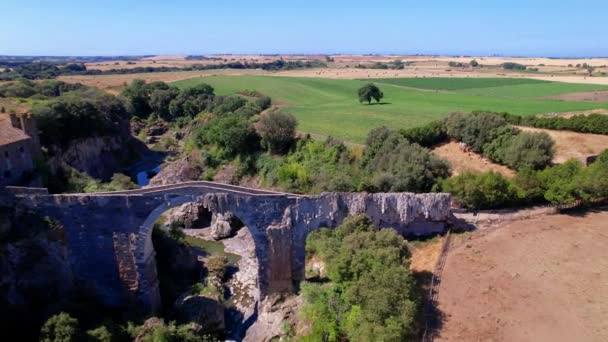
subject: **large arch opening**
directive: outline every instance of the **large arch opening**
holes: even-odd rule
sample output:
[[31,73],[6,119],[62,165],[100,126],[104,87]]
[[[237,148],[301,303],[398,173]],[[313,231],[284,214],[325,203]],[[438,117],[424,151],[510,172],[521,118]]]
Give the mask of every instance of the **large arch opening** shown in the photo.
[[241,340],[249,327],[257,318],[257,309],[260,298],[260,279],[261,269],[258,259],[263,258],[265,239],[255,225],[247,224],[247,217],[242,218],[236,213],[209,208],[199,199],[187,196],[174,198],[154,209],[141,227],[141,235],[147,237],[142,249],[142,260],[149,264],[151,260],[157,259],[155,272],[158,282],[159,302],[164,316],[182,323],[194,322],[202,326],[204,331],[210,331],[229,339]]

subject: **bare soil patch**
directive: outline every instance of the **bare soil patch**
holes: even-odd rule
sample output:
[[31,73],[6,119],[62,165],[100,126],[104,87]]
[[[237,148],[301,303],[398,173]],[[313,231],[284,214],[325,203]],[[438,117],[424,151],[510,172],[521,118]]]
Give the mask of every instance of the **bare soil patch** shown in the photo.
[[608,252],[605,246],[608,242],[608,211],[602,210],[583,214],[547,216],[507,223],[497,228],[473,233],[456,244],[449,253],[439,290],[438,307],[443,314],[443,323],[438,341],[608,341]]
[[466,152],[462,150],[457,142],[450,142],[434,148],[433,151],[436,155],[447,160],[452,168],[452,174],[457,175],[461,174],[464,172],[484,172],[493,171],[498,172],[507,177],[511,177],[515,175],[514,171],[505,166],[494,163],[474,152]]
[[555,141],[556,153],[553,160],[554,163],[562,163],[571,159],[577,159],[583,162],[585,161],[586,157],[599,154],[604,150],[608,148],[608,136],[595,134],[580,133],[569,131],[561,131],[518,126],[518,128],[524,131],[537,132],[545,132]]
[[591,102],[598,103],[604,103],[608,102],[608,91],[593,91],[591,92],[580,92],[563,94],[554,96],[544,97],[550,99],[556,99],[566,101]]
[[539,115],[539,116],[544,117],[556,117],[556,116],[560,117],[569,118],[578,115],[588,115],[595,114],[608,115],[608,109],[591,109],[593,110],[575,111],[569,112],[555,113]]

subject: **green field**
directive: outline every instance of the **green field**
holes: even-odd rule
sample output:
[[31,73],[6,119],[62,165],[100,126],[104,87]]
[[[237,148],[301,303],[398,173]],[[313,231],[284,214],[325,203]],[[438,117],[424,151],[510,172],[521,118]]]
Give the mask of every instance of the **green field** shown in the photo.
[[437,90],[455,92],[463,94],[494,97],[511,98],[535,98],[558,95],[567,93],[597,91],[598,90],[608,90],[608,86],[588,84],[580,84],[553,82],[521,78],[518,79],[514,78],[403,78],[399,79],[373,79],[372,82],[428,90]]
[[[522,115],[608,108],[608,104],[589,103],[529,98],[573,92],[608,88],[608,87],[560,83],[521,79],[393,79],[374,80],[379,84],[385,95],[384,104],[365,105],[357,101],[357,89],[369,81],[265,76],[214,76],[197,78],[176,82],[177,86],[183,88],[206,82],[213,86],[220,95],[230,94],[246,89],[254,89],[272,97],[275,104],[285,105],[287,111],[294,114],[299,120],[299,130],[326,136],[330,135],[345,140],[359,143],[364,142],[368,131],[382,125],[394,128],[405,128],[419,126],[436,119],[444,117],[451,112],[460,111],[468,112],[478,110],[505,112]],[[412,88],[407,82],[428,82],[427,87],[434,83],[436,88],[443,82],[449,82],[444,87],[450,87],[454,92],[437,92]],[[505,88],[502,94],[499,88]],[[532,87],[532,91],[524,87]]]

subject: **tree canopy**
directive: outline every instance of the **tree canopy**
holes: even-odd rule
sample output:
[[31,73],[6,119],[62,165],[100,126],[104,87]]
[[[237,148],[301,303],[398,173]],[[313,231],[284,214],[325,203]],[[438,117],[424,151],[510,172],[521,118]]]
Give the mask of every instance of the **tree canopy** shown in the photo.
[[368,102],[368,104],[371,104],[371,100],[375,100],[378,104],[384,96],[383,92],[373,83],[369,83],[358,90],[359,102],[363,103],[364,102]]

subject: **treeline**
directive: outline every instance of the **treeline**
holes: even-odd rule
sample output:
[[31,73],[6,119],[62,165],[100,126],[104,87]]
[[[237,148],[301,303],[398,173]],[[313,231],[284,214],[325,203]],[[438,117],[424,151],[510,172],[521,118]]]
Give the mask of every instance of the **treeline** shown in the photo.
[[158,117],[170,122],[184,118],[191,119],[200,113],[208,112],[220,115],[230,113],[242,114],[248,116],[258,113],[270,107],[272,101],[269,97],[261,95],[252,99],[248,99],[240,95],[222,96],[215,95],[213,88],[206,84],[202,84],[182,90],[178,88],[159,81],[148,83],[142,80],[135,80],[120,93],[127,101],[127,107],[133,116],[146,119],[151,116]]
[[597,114],[583,115],[577,115],[569,117],[552,117],[530,116],[520,116],[507,113],[497,113],[504,117],[506,121],[513,125],[528,126],[532,127],[556,130],[566,130],[583,133],[603,134],[608,135],[608,115]]
[[[429,148],[452,139],[462,142],[464,146],[474,152],[482,154],[493,161],[517,170],[525,168],[540,169],[550,164],[554,153],[554,141],[545,133],[524,132],[512,127],[502,114],[476,112],[471,114],[459,113],[452,113],[445,119],[432,122],[426,125],[409,129],[402,129],[395,132],[411,143]],[[368,153],[373,153],[374,148],[370,148],[370,142],[379,139],[374,136],[387,128],[379,128],[371,131],[368,137]]]
[[234,62],[215,64],[195,64],[191,66],[183,67],[168,67],[164,66],[158,67],[151,66],[145,67],[121,68],[105,70],[91,69],[87,69],[84,64],[69,64],[62,66],[50,63],[33,63],[20,65],[11,69],[7,68],[2,72],[0,72],[0,81],[9,81],[23,78],[32,80],[37,79],[48,79],[63,75],[92,75],[125,74],[146,73],[188,71],[217,70],[215,69],[260,69],[270,71],[275,71],[308,68],[313,68],[326,67],[325,63],[317,60],[305,61],[287,61],[280,59],[275,61],[262,63]]
[[605,150],[589,167],[584,167],[579,161],[571,160],[563,164],[552,166],[541,170],[523,169],[512,179],[508,179],[498,173],[493,172],[478,174],[467,173],[440,181],[435,190],[449,192],[453,194],[461,205],[468,208],[477,209],[486,209],[547,203],[558,204],[572,204],[580,201],[584,203],[608,199],[608,150]]
[[461,113],[453,113],[446,118],[444,125],[448,136],[464,143],[474,152],[483,154],[494,162],[508,166],[513,169],[520,170],[524,168],[541,169],[551,164],[554,153],[554,142],[545,132],[523,132],[509,125],[507,121],[500,115],[484,113],[465,114]]
[[41,143],[46,146],[55,145],[65,145],[75,139],[96,136],[116,134],[128,128],[128,121],[131,115],[122,99],[93,88],[69,85],[62,82],[52,81],[45,85],[36,85],[35,89],[50,89],[47,94],[58,95],[33,106],[32,112],[36,120]]
[[34,82],[27,79],[21,79],[18,81],[0,84],[0,98],[29,98],[37,100],[43,100],[54,97],[60,96],[68,92],[85,89],[86,87],[78,83],[66,83],[62,81],[52,80],[47,80],[39,82]]
[[315,276],[328,279],[327,283],[306,282],[301,285],[305,303],[302,310],[302,316],[310,325],[307,336],[303,337],[303,341],[407,341],[415,338],[419,328],[416,322],[420,307],[420,301],[414,278],[409,269],[410,255],[403,237],[391,229],[377,230],[366,216],[349,217],[336,229],[323,228],[308,235],[306,246],[307,257],[321,259],[325,264],[326,274],[316,274]]
[[396,60],[385,63],[386,62],[376,62],[372,64],[359,64],[355,65],[355,68],[364,69],[388,69],[401,70],[403,69],[407,66],[411,65],[413,62],[407,62],[409,61],[404,62],[401,60]]
[[506,62],[501,65],[503,69],[508,70],[514,70],[523,71],[527,69],[527,66],[526,66],[522,64],[511,62]]

